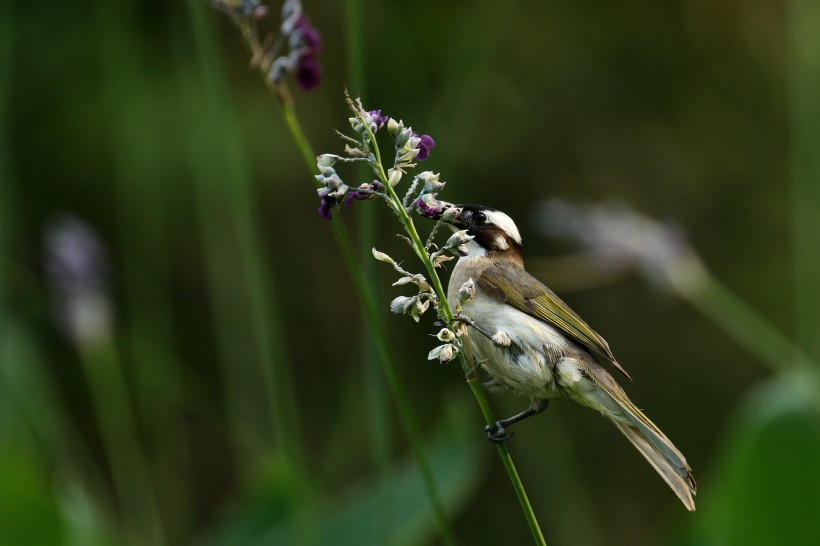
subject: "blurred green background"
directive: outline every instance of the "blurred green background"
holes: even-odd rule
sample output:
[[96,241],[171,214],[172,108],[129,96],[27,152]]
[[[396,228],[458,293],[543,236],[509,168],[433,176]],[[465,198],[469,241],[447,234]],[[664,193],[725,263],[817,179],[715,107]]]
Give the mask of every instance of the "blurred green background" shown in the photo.
[[[315,213],[319,200],[275,102],[253,70],[234,26],[203,1],[99,1],[0,4],[0,544],[439,544],[439,537],[418,472],[375,358],[366,323],[328,222]],[[297,112],[317,153],[341,151],[333,130],[347,127],[343,88],[435,138],[438,146],[423,167],[442,173],[448,201],[488,203],[513,215],[522,231],[527,258],[545,265],[537,272],[606,339],[635,381],[625,389],[686,455],[699,482],[698,511],[690,515],[623,437],[598,414],[559,400],[545,414],[519,425],[509,445],[549,545],[820,544],[820,400],[812,369],[792,374],[794,354],[778,350],[793,339],[814,363],[820,358],[820,230],[820,10],[816,2],[755,0],[489,2],[307,1],[305,8],[325,37],[323,86],[309,94],[294,90]],[[394,356],[459,544],[527,544],[532,540],[506,475],[482,430],[483,421],[458,368],[425,361],[435,329],[428,316],[418,325],[387,313],[393,275],[379,267],[375,282]],[[541,201],[556,197],[593,201],[617,198],[652,217],[677,222],[708,269],[732,297],[699,306],[634,274],[568,292],[548,263],[578,249],[542,235],[533,216]],[[68,213],[94,227],[107,251],[113,327],[110,341],[79,347],[61,334],[43,260],[44,232],[52,218]],[[340,211],[366,264],[370,245],[409,259],[392,214],[370,202]],[[492,398],[500,417],[522,409],[528,401],[508,395]],[[278,25],[280,3],[271,5],[270,28]]]

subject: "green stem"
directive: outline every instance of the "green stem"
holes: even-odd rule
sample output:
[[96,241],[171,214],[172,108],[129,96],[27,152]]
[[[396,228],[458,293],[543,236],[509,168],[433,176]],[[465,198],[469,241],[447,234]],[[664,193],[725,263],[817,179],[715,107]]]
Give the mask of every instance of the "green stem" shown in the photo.
[[103,441],[111,470],[115,489],[124,512],[124,521],[127,543],[164,544],[159,506],[152,487],[149,466],[140,445],[136,416],[131,403],[121,359],[112,343],[106,342],[98,346],[80,348],[81,359],[88,382]]
[[[349,235],[338,217],[334,217],[332,221],[333,232],[351,278],[376,336],[377,346],[391,393],[398,410],[401,422],[418,464],[427,492],[444,540],[446,544],[455,544],[454,534],[450,525],[434,479],[431,467],[427,458],[405,390],[399,379],[386,336],[380,321],[375,300],[358,263]],[[274,85],[267,77],[270,64],[265,58],[264,51],[250,23],[246,20],[238,20],[238,24],[246,44],[255,59],[259,59],[260,74],[268,87],[277,98],[289,130],[309,171],[317,175],[316,155],[300,124],[290,92],[284,84]]]

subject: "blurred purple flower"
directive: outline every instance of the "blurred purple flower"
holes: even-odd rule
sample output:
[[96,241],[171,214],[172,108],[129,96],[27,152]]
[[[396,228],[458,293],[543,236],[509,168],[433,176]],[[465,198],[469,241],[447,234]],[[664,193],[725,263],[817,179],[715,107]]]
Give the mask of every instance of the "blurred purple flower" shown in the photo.
[[416,158],[418,161],[422,161],[426,160],[429,156],[431,151],[436,145],[435,141],[431,136],[427,135],[421,135],[413,131],[413,135],[421,139],[418,146],[419,152]]
[[78,346],[101,343],[109,338],[111,317],[110,302],[107,286],[107,261],[104,248],[94,230],[82,221],[72,216],[62,216],[52,220],[46,228],[44,250],[45,266],[56,308],[57,318],[66,337]]
[[322,36],[317,28],[313,26],[308,15],[304,13],[300,0],[286,0],[282,9],[282,22],[280,28],[280,34],[287,39],[287,45],[288,51],[281,54],[268,53],[273,56],[278,55],[272,62],[268,77],[273,84],[280,84],[284,82],[286,76],[293,74],[298,85],[305,90],[311,90],[316,88],[320,85],[322,74],[322,68],[316,55],[322,50],[323,44]]
[[305,90],[311,90],[319,86],[322,74],[322,68],[315,56],[309,54],[299,57],[296,68],[296,79],[299,85]]
[[294,26],[294,30],[291,36],[292,44],[293,48],[305,47],[309,49],[312,54],[318,53],[322,48],[323,44],[323,40],[320,32],[311,24],[309,16],[303,13]]

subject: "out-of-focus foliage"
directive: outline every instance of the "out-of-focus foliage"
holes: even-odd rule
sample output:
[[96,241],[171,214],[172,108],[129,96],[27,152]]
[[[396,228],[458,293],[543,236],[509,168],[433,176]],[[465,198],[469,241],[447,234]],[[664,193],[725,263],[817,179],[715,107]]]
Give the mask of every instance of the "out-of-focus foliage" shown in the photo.
[[[281,530],[351,533],[336,543],[379,544],[394,530],[408,543],[436,544],[434,519],[419,516],[424,497],[386,389],[374,393],[362,314],[309,176],[274,101],[253,71],[234,28],[204,1],[0,2],[0,544],[207,544]],[[346,124],[343,86],[437,140],[425,167],[442,172],[450,200],[489,204],[512,214],[521,229],[528,261],[604,337],[635,381],[624,388],[685,454],[699,482],[698,512],[690,516],[628,443],[598,415],[564,400],[519,427],[509,445],[549,544],[586,546],[679,543],[695,545],[816,544],[820,447],[816,391],[793,391],[724,323],[632,275],[563,292],[560,279],[584,273],[548,267],[577,248],[541,235],[532,215],[548,197],[592,201],[617,198],[653,218],[675,222],[711,273],[773,329],[798,342],[812,360],[820,359],[816,346],[818,230],[818,71],[815,61],[820,20],[811,2],[677,0],[658,3],[589,0],[546,2],[363,2],[362,48],[349,50],[345,1],[304,1],[324,39],[322,87],[309,93],[294,91],[298,116],[317,151],[340,147],[333,130]],[[378,282],[392,347],[460,544],[526,544],[531,539],[505,474],[485,442],[479,412],[448,413],[471,398],[459,370],[426,361],[437,329],[430,323],[415,327],[386,311],[396,293],[386,276]],[[64,213],[90,225],[108,252],[112,340],[91,350],[66,339],[55,316],[42,257],[45,226]],[[380,210],[373,217],[377,247],[398,258],[408,252],[390,215]],[[500,416],[521,410],[528,401],[503,395],[492,399]],[[363,89],[354,88],[347,73],[354,54],[366,67]],[[337,211],[354,232],[367,201]],[[279,3],[270,3],[270,28],[276,28]],[[370,261],[370,243],[357,250]]]

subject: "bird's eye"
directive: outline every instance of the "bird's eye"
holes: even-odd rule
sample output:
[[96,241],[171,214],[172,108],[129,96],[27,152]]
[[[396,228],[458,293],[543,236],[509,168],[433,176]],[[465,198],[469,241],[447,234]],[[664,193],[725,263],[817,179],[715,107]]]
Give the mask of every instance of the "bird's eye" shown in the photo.
[[487,221],[487,219],[486,215],[482,212],[478,212],[474,214],[473,219],[474,223],[478,225],[483,224]]

